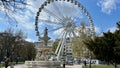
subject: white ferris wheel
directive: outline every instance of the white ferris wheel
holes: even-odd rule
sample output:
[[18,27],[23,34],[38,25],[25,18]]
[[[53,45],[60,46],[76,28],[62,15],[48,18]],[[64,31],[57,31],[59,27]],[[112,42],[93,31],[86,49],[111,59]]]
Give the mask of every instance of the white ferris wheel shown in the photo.
[[65,42],[67,38],[71,38],[69,39],[72,40],[72,38],[77,38],[77,37],[80,32],[80,31],[84,31],[81,29],[81,25],[84,21],[85,26],[86,30],[85,28],[86,33],[89,33],[89,35],[93,36],[95,32],[94,31],[94,24],[92,19],[89,13],[86,9],[82,4],[75,0],[46,0],[41,6],[38,11],[36,15],[35,24],[35,28],[36,34],[40,40],[41,38],[42,33],[43,35],[43,31],[42,31],[46,26],[48,29],[49,35],[52,35],[49,37],[59,38],[60,40],[57,48],[55,53],[59,59],[59,56],[60,58],[61,52],[62,52],[65,45]]

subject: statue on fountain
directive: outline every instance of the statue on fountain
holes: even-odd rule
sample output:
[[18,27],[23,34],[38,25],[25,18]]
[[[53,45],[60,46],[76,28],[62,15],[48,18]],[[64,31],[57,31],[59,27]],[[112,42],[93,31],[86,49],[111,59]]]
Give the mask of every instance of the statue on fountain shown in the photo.
[[52,51],[52,47],[49,47],[48,44],[47,44],[50,39],[50,37],[48,37],[48,31],[47,26],[44,31],[44,37],[40,38],[43,40],[44,44],[43,46],[39,46],[39,49],[37,46],[37,51],[36,60],[39,61],[39,60],[44,61],[48,61],[48,60],[50,57],[49,53]]
[[44,32],[44,37],[42,37],[43,42],[44,40],[44,45],[47,46],[47,43],[50,39],[50,37],[48,37],[48,30],[46,26]]

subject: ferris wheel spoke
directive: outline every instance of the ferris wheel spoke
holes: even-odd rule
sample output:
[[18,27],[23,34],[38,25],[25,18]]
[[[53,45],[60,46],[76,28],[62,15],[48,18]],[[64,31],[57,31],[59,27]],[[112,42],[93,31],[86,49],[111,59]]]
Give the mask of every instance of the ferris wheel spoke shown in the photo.
[[[76,10],[73,8],[75,8],[74,4],[71,4],[70,11],[72,14],[70,14],[70,16],[71,18],[73,14],[73,10]],[[76,13],[76,12],[75,11],[75,13]]]
[[72,18],[79,17],[78,15],[80,14],[80,11],[76,12],[72,17],[74,17]]
[[71,19],[75,21],[77,17],[77,20],[82,18],[82,15],[80,10],[78,11],[76,11],[76,14],[75,12],[72,16],[71,14]]
[[[77,40],[79,40],[77,36],[74,34],[73,34],[72,30],[69,35],[71,39],[70,41],[73,42],[74,41],[78,41],[77,44],[79,41]],[[75,36],[74,37],[74,35],[75,35]],[[71,44],[72,46],[72,43]]]
[[77,38],[77,36],[75,32],[73,31],[71,31],[73,35],[73,37]]
[[45,12],[49,14],[55,18],[62,23],[64,21],[62,19],[57,16],[52,12],[45,8],[43,9],[44,11]]
[[60,24],[60,23],[48,20],[39,19],[40,22],[44,22],[50,24]]
[[56,4],[54,1],[53,6],[54,7],[57,12],[58,10],[58,13],[61,19],[64,18],[64,17],[60,10]]
[[[60,27],[58,28],[47,31],[49,32],[53,32],[62,28],[63,27]],[[39,34],[41,35],[45,34],[43,33]]]
[[69,31],[69,36],[71,42],[72,40],[71,31],[70,33]]
[[[64,17],[67,17],[68,15],[67,16],[68,12],[67,13],[68,10],[66,6],[66,4],[63,0],[62,5],[63,10],[62,10],[64,14]],[[69,14],[70,14],[71,13],[69,13]]]
[[68,2],[64,2],[63,0],[62,5],[63,10],[62,8],[62,10],[64,15],[62,16],[67,17],[72,17],[70,16],[75,13],[72,12],[74,11],[74,7],[75,5],[71,3],[71,4]]
[[65,17],[64,14],[65,16],[64,11],[64,4],[63,6],[64,2],[65,1],[62,1],[61,6],[62,8],[61,9],[63,13],[63,17]]

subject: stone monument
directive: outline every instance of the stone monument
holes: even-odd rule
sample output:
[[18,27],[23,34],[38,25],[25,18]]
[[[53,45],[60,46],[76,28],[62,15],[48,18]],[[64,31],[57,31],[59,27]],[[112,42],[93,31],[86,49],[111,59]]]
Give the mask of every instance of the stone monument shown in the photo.
[[37,51],[36,60],[40,61],[40,60],[44,61],[48,61],[49,57],[50,59],[50,54],[52,51],[52,47],[48,46],[47,44],[50,39],[50,37],[48,37],[48,31],[47,26],[44,31],[44,35],[41,39],[43,40],[44,44],[42,46],[38,46],[36,47]]
[[52,47],[51,46],[47,46],[49,45],[47,44],[50,39],[50,37],[48,37],[48,31],[47,26],[44,31],[44,36],[40,39],[42,39],[44,44],[41,46],[36,46],[37,53],[35,61],[26,61],[25,64],[26,64],[28,68],[43,68],[41,67],[45,68],[43,67],[48,68],[60,68],[61,66],[60,67],[60,62],[58,61],[49,61],[49,58],[52,56],[50,55],[52,52]]

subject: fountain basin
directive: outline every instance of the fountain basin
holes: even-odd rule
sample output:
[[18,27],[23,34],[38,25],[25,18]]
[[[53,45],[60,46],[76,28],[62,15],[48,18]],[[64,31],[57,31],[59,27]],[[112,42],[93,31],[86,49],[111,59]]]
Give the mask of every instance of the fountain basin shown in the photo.
[[29,68],[61,68],[61,63],[58,61],[25,61],[25,65]]

